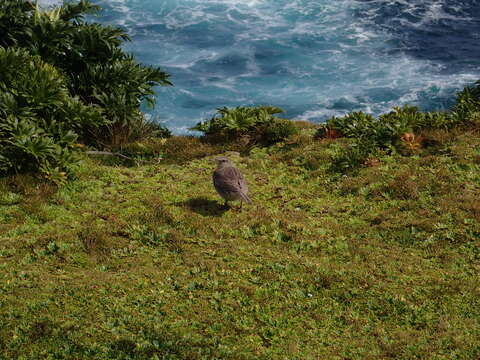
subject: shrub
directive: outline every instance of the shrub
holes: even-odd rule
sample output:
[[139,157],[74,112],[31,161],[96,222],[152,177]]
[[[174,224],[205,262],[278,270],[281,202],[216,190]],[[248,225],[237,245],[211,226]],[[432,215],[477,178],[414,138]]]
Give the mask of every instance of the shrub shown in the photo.
[[[145,125],[144,115],[139,108],[140,103],[144,100],[153,107],[155,100],[153,86],[161,82],[164,74],[157,69],[140,65],[130,56],[110,63],[90,66],[80,77],[82,83],[91,86],[89,90],[79,95],[88,98],[89,102],[99,105],[104,111],[105,116],[110,120],[108,125],[100,128],[92,133],[98,141],[115,146],[134,140],[140,134],[137,130]],[[152,125],[148,125],[153,129]]]
[[423,113],[423,117],[421,121],[416,128],[418,130],[447,130],[452,128],[458,123],[455,118],[451,113],[443,112],[427,112]]
[[147,120],[142,117],[138,124],[134,127],[130,133],[130,140],[133,141],[147,140],[156,139],[160,139],[170,138],[172,135],[171,131],[163,125],[157,122],[151,120]]
[[378,127],[378,123],[372,115],[361,112],[353,112],[343,117],[333,117],[326,122],[327,128],[335,130],[343,136],[350,138],[362,139],[361,138],[369,139],[377,137]]
[[388,148],[397,143],[403,134],[411,132],[420,127],[424,120],[424,114],[418,111],[416,107],[407,106],[401,108],[397,107],[389,113],[382,115],[377,119],[371,115],[360,112],[354,112],[343,117],[334,117],[328,120],[326,124],[317,131],[317,137],[325,137],[328,132],[335,131],[336,135],[355,139],[359,141],[365,141],[374,142],[379,147],[384,148]]
[[65,79],[55,67],[46,63],[37,56],[32,56],[25,50],[11,48],[5,49],[0,47],[0,173],[40,171],[53,180],[58,182],[62,180],[77,160],[75,153],[77,138],[77,130],[87,126],[95,126],[105,122],[98,107],[84,105],[77,97],[73,97],[69,94]]
[[264,128],[265,140],[268,144],[276,143],[284,140],[297,133],[297,129],[292,121],[285,119],[277,119],[274,123]]
[[15,46],[20,43],[25,44],[30,35],[31,30],[29,23],[33,9],[34,9],[32,3],[28,1],[19,1],[5,0],[0,2],[0,46],[5,47]]
[[217,113],[208,121],[198,123],[191,130],[201,131],[209,139],[215,142],[227,142],[237,140],[241,138],[246,138],[249,144],[256,144],[269,145],[283,140],[296,133],[297,129],[292,121],[275,117],[274,115],[284,111],[280,108],[268,106],[250,107],[244,107],[240,106],[232,109],[226,107],[219,109]]
[[121,45],[130,38],[121,28],[85,22],[84,15],[94,13],[100,9],[89,0],[81,0],[77,2],[66,2],[61,6],[42,11],[29,0],[3,0],[0,6],[0,45],[7,47],[21,47],[42,58],[44,62],[54,66],[64,74],[68,90],[72,96],[77,96],[84,105],[95,104],[103,110],[104,117],[108,121],[95,124],[84,124],[76,129],[81,141],[94,145],[109,146],[131,141],[140,134],[135,129],[146,122],[140,110],[140,104],[144,101],[153,106],[155,101],[153,88],[158,85],[170,85],[169,76],[158,68],[139,64],[134,58],[123,51]]
[[405,105],[403,108],[395,107],[391,112],[381,115],[378,120],[380,131],[377,138],[377,142],[382,143],[394,144],[404,133],[411,133],[420,128],[424,118],[424,113],[420,112],[417,107]]
[[367,161],[367,159],[371,158],[379,153],[375,143],[368,141],[352,141],[351,143],[341,147],[336,151],[332,157],[331,164],[329,168],[330,171],[336,173],[346,173],[354,171],[357,169]]
[[350,144],[340,149],[333,159],[331,169],[336,172],[348,172],[362,164],[370,157],[380,150],[389,149],[391,150],[400,139],[405,132],[411,131],[410,119],[415,119],[417,114],[416,108],[411,108],[407,107],[403,109],[396,108],[391,113],[383,115],[379,120],[371,115],[360,112],[354,112],[342,117],[334,117],[329,120],[317,130],[315,138],[330,138],[345,137],[351,139]]
[[351,139],[351,146],[344,148],[334,160],[333,168],[337,170],[345,170],[352,169],[357,165],[361,164],[369,157],[380,151],[385,151],[392,153],[412,154],[418,151],[424,143],[424,137],[419,134],[429,130],[448,130],[461,123],[474,123],[475,115],[480,108],[480,84],[475,88],[467,88],[459,94],[457,103],[451,113],[443,112],[420,112],[417,108],[412,106],[396,107],[390,112],[376,118],[371,115],[360,112],[353,112],[343,117],[333,117],[324,124],[320,126],[315,135],[316,138],[330,138],[345,137]]
[[458,93],[456,103],[453,108],[452,116],[457,123],[466,122],[471,122],[475,125],[478,126],[476,119],[478,119],[478,113],[480,113],[480,81],[477,81],[474,86],[470,87],[465,87],[464,90]]
[[[322,138],[329,137],[333,130],[337,136],[342,136],[359,140],[367,140],[375,142],[380,148],[388,148],[398,145],[400,141],[405,134],[414,133],[414,134],[426,129],[449,129],[459,123],[458,118],[450,113],[442,112],[420,112],[417,107],[405,105],[403,108],[399,107],[395,107],[391,112],[384,114],[375,119],[372,115],[361,112],[354,112],[343,117],[334,117],[330,119],[318,129],[316,137]],[[470,92],[466,92],[469,95],[461,96],[461,98],[467,98],[462,101],[472,108],[475,102],[470,96]]]

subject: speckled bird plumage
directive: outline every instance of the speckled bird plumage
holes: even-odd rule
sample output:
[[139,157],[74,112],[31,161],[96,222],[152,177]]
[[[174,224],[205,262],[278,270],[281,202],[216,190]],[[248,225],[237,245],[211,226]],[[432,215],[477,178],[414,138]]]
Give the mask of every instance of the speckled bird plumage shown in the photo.
[[225,199],[225,205],[229,201],[239,200],[244,201],[250,204],[252,202],[248,195],[248,188],[244,177],[231,161],[225,157],[220,157],[215,159],[217,166],[213,174],[213,183],[216,190],[223,199]]

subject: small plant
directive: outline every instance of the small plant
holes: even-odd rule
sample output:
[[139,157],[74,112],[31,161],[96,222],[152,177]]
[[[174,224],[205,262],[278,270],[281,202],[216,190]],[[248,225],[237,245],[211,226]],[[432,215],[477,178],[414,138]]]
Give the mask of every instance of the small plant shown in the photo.
[[330,171],[341,173],[346,173],[354,171],[363,165],[369,166],[369,159],[374,158],[379,151],[375,144],[375,143],[367,141],[362,142],[358,141],[353,141],[345,147],[340,147],[338,151],[333,156]]
[[450,129],[455,126],[457,122],[455,118],[451,113],[443,112],[427,112],[423,114],[423,118],[420,124],[417,125],[417,128],[422,130],[427,129],[437,129],[446,130]]
[[409,151],[413,151],[417,150],[422,147],[423,138],[422,136],[418,136],[413,133],[404,133],[401,137],[401,143],[405,149]]
[[345,137],[360,139],[372,139],[378,137],[378,132],[379,124],[375,118],[372,115],[361,112],[353,112],[343,117],[333,117],[327,121],[326,125],[330,133],[335,132],[335,134],[340,134]]
[[314,136],[314,138],[319,139],[335,139],[343,136],[339,131],[325,124],[322,124],[317,130]]
[[227,142],[241,138],[246,138],[247,142],[251,144],[256,144],[269,145],[284,140],[297,132],[297,129],[292,121],[275,117],[274,115],[284,112],[279,108],[270,106],[246,107],[240,107],[230,109],[226,107],[218,109],[218,112],[209,121],[201,122],[190,129],[203,132],[206,137],[217,142]]

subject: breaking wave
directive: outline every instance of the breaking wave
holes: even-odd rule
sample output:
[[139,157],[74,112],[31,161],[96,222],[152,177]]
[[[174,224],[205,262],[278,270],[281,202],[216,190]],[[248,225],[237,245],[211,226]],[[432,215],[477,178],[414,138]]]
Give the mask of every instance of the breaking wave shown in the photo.
[[341,115],[356,109],[378,114],[405,103],[420,106],[423,110],[446,109],[451,105],[455,93],[464,86],[480,78],[480,0],[214,0],[102,0],[96,2],[105,9],[95,21],[118,25],[126,29],[134,41],[125,46],[142,62],[159,66],[172,75],[175,88],[159,88],[157,106],[148,113],[178,133],[185,133],[189,127],[211,115],[216,108],[226,106],[270,104],[284,108],[288,118],[322,121],[333,115]]

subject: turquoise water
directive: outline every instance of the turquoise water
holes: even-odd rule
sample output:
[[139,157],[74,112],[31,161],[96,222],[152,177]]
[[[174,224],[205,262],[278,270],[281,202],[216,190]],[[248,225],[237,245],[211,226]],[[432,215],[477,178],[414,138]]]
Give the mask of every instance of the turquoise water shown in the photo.
[[269,104],[284,108],[288,118],[322,121],[333,115],[341,115],[356,109],[378,114],[405,103],[417,105],[425,110],[446,109],[451,105],[453,94],[464,86],[480,78],[480,1],[473,0],[252,0],[100,0],[95,2],[105,9],[95,21],[122,26],[134,40],[125,47],[142,62],[160,67],[171,74],[175,87],[159,88],[156,109],[148,111],[149,116],[164,123],[176,133],[184,133],[197,122],[209,117],[218,107],[227,106]]

